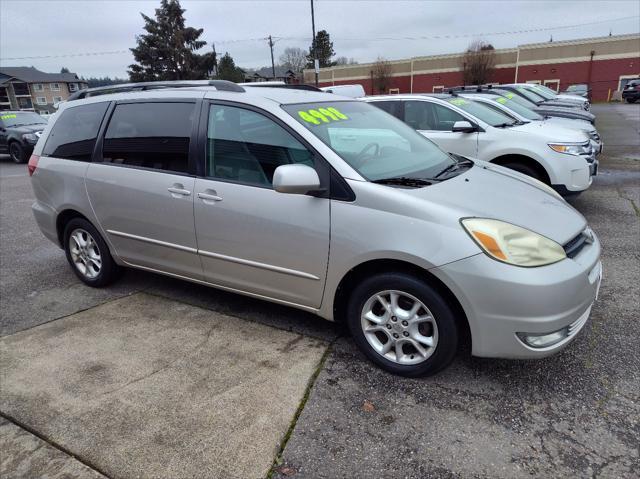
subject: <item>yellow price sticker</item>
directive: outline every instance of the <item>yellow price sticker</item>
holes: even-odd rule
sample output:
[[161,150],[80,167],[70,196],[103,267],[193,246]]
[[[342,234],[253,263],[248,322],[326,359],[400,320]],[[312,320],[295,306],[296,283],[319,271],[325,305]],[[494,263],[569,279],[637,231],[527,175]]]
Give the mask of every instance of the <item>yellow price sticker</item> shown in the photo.
[[449,101],[449,102],[454,105],[459,106],[465,105],[467,102],[466,100],[460,98],[456,98]]
[[13,119],[17,118],[16,114],[7,114],[6,115],[2,115],[1,114],[0,119]]
[[506,98],[500,97],[498,98],[496,98],[495,101],[502,104],[506,104],[508,100]]
[[304,121],[315,125],[348,119],[348,116],[344,114],[334,107],[321,108],[299,111],[298,112],[299,117]]

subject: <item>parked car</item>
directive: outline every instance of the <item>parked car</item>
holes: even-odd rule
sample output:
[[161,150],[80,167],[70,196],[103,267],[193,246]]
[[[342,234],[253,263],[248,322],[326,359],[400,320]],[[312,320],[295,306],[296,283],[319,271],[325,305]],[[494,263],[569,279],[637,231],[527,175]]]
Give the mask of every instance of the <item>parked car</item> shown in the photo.
[[502,84],[497,87],[503,90],[509,91],[512,93],[519,95],[540,106],[544,106],[556,108],[571,109],[582,111],[588,111],[588,108],[582,108],[577,102],[564,99],[555,99],[544,93],[539,90],[535,89],[529,84]]
[[352,98],[357,98],[364,97],[366,93],[362,85],[358,84],[351,84],[349,85],[336,85],[328,87],[321,87],[321,91],[322,90],[328,93],[333,93],[335,94]]
[[550,101],[558,100],[574,102],[575,103],[585,110],[590,110],[590,103],[588,99],[579,95],[563,93],[559,93],[545,85],[532,83],[526,84],[519,84],[534,91],[539,92]]
[[633,103],[639,99],[640,99],[640,78],[634,79],[628,82],[625,86],[622,92],[622,98],[629,103]]
[[566,90],[563,92],[564,94],[577,95],[589,99],[591,94],[591,90],[589,88],[587,84],[573,84],[568,86]]
[[490,86],[468,86],[454,87],[448,90],[456,92],[464,91],[466,94],[481,93],[493,94],[502,96],[530,109],[543,116],[576,119],[588,121],[595,126],[596,117],[590,112],[577,107],[566,108],[550,105],[533,99],[529,99],[525,96],[506,89],[503,89],[499,86]]
[[470,335],[473,354],[486,357],[537,358],[557,352],[573,340],[587,321],[601,281],[600,244],[584,217],[544,184],[500,166],[449,155],[407,125],[365,102],[314,92],[273,88],[243,88],[227,82],[213,81],[206,87],[166,88],[136,92],[127,90],[64,103],[38,142],[28,165],[35,196],[34,215],[43,235],[63,248],[73,272],[87,285],[100,288],[115,280],[123,267],[138,268],[298,308],[329,319],[346,322],[359,348],[375,363],[393,373],[411,376],[431,374],[449,365],[463,335]]
[[48,121],[35,112],[23,111],[0,111],[0,153],[9,154],[12,160],[17,163],[21,163],[26,162],[43,130]]
[[459,96],[480,102],[511,117],[515,120],[526,123],[531,122],[543,122],[548,125],[581,131],[590,139],[595,154],[598,155],[603,151],[603,143],[599,134],[594,126],[587,121],[566,118],[552,117],[545,117],[528,108],[524,107],[512,99],[492,94],[481,93],[475,94],[460,93]]
[[551,186],[563,196],[573,196],[585,190],[590,186],[597,167],[595,156],[588,137],[582,132],[541,123],[523,123],[484,105],[455,95],[445,94],[423,95],[389,95],[365,98],[365,100],[392,114],[414,128],[448,152],[501,165],[527,175]]

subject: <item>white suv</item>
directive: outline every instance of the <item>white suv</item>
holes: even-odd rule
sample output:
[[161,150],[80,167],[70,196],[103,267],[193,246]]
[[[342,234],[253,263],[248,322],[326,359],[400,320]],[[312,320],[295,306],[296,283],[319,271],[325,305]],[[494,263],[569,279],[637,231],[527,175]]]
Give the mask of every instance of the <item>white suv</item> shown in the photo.
[[575,195],[587,189],[592,184],[592,177],[596,172],[595,156],[589,139],[584,132],[549,125],[542,122],[524,124],[486,106],[453,94],[435,94],[431,95],[391,95],[367,97],[364,100],[394,115],[433,141],[445,151],[470,158],[475,158],[501,165],[531,176],[551,186],[563,196]]

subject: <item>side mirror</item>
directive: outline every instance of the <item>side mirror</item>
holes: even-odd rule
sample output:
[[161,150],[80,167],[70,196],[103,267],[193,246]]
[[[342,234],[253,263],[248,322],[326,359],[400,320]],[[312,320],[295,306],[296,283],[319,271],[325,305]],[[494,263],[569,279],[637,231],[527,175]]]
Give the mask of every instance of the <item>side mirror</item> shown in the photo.
[[276,191],[281,193],[296,194],[305,194],[320,190],[320,180],[316,171],[312,168],[306,165],[300,164],[290,164],[288,165],[282,165],[276,168],[273,177],[273,186]]
[[452,132],[458,132],[469,133],[474,132],[478,130],[477,126],[472,125],[469,121],[456,121],[453,126],[452,128]]

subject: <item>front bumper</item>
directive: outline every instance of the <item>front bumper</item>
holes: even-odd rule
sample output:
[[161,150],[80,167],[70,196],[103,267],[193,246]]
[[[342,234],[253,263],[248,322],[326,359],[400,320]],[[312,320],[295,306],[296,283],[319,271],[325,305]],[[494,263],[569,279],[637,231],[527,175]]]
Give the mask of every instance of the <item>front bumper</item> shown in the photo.
[[[533,268],[522,268],[495,261],[483,253],[430,270],[449,287],[459,300],[467,316],[472,336],[472,355],[484,357],[515,358],[534,358],[548,356],[564,348],[577,334],[586,322],[601,281],[600,244],[594,234],[593,243],[587,245],[573,258],[569,258],[548,266]],[[547,334],[569,326],[569,336],[550,347],[534,348],[525,344],[518,338],[517,333]]]

